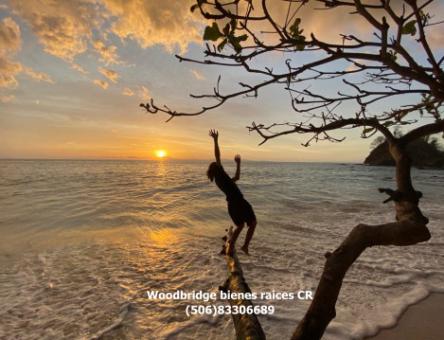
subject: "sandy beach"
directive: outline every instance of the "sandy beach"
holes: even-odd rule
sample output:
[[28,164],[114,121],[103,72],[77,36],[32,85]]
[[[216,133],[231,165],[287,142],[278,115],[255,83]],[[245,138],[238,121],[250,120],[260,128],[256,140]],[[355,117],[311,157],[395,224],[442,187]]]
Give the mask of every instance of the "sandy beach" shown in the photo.
[[444,294],[433,294],[428,297],[417,304],[410,306],[402,316],[399,322],[394,328],[381,330],[376,336],[366,339],[379,340],[439,340],[443,339],[444,329],[443,319],[444,311]]

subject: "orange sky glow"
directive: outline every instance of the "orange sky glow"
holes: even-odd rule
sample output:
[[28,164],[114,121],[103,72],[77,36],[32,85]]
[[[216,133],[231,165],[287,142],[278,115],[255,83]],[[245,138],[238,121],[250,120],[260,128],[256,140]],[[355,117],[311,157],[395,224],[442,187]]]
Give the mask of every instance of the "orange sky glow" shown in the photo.
[[[306,136],[288,135],[259,146],[261,139],[255,134],[249,134],[246,128],[253,121],[268,123],[293,120],[294,113],[291,109],[287,93],[280,88],[265,90],[258,99],[242,98],[228,103],[221,108],[197,117],[177,118],[165,124],[166,116],[149,114],[138,105],[152,98],[171,107],[189,110],[203,105],[189,97],[189,93],[203,93],[211,91],[220,74],[227,84],[236,84],[240,77],[235,71],[189,63],[179,63],[174,54],[178,53],[193,58],[202,58],[202,34],[205,23],[198,15],[188,10],[195,1],[113,0],[42,0],[36,1],[10,0],[0,2],[0,158],[91,159],[159,159],[158,150],[165,150],[168,159],[209,159],[213,157],[212,141],[208,136],[208,129],[219,129],[223,158],[230,159],[237,153],[250,160],[293,161],[362,162],[369,150],[370,140],[360,139],[360,131],[351,130],[341,131],[336,137],[347,137],[346,141],[338,144],[322,143],[305,148],[300,145],[306,141]],[[322,20],[314,20],[313,12],[306,12],[304,30],[336,39],[343,28],[367,35],[369,29],[353,20],[343,21],[339,16],[330,15]],[[429,33],[434,48],[442,49],[444,41],[439,27]],[[272,1],[276,11],[286,2]]]

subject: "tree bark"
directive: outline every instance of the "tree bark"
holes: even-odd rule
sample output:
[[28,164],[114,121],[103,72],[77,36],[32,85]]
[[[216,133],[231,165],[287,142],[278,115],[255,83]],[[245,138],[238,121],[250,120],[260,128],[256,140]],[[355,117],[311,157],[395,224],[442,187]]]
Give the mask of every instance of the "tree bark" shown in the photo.
[[[348,270],[365,249],[375,246],[393,245],[400,246],[412,245],[429,240],[431,236],[427,226],[428,220],[419,209],[419,201],[422,196],[420,192],[415,191],[411,179],[411,162],[405,151],[405,142],[401,139],[389,141],[389,150],[396,163],[396,178],[397,190],[381,189],[379,190],[388,194],[395,204],[396,222],[378,225],[372,225],[360,224],[355,226],[338,248],[332,253],[326,253],[326,262],[314,297],[308,310],[292,335],[292,340],[314,340],[321,339],[328,325],[336,315],[335,305],[345,276]],[[265,335],[256,315],[232,315],[237,339],[265,339]],[[226,256],[227,265],[229,276],[221,290],[244,293],[251,291],[243,276],[241,265],[234,250],[233,256]],[[231,305],[253,306],[252,302],[247,299],[230,300]],[[230,228],[225,246],[227,250],[231,238],[232,228]]]
[[[241,340],[247,339],[250,340],[265,340],[266,338],[262,328],[255,314],[250,315],[245,313],[246,314],[232,314],[232,317],[236,333],[236,339]],[[226,259],[228,272],[228,278],[224,284],[220,289],[226,292],[239,293],[252,293],[243,275],[241,265],[234,250],[232,256],[226,255]],[[235,305],[248,307],[253,305],[252,301],[248,299],[228,299],[231,306]],[[231,239],[232,227],[230,227],[224,249],[227,249]]]
[[[341,288],[344,276],[354,262],[366,248],[381,245],[388,245],[405,246],[427,241],[431,236],[427,226],[428,220],[421,212],[418,206],[421,193],[414,190],[411,180],[410,171],[411,167],[410,160],[404,150],[404,145],[393,140],[390,144],[390,152],[396,163],[396,178],[397,188],[392,197],[395,202],[396,218],[397,222],[378,225],[370,225],[360,224],[355,227],[337,249],[333,252],[325,255],[327,259],[313,300],[308,310],[293,334],[292,340],[312,340],[321,339],[329,323],[336,315],[335,305]],[[383,190],[386,192],[391,190]]]

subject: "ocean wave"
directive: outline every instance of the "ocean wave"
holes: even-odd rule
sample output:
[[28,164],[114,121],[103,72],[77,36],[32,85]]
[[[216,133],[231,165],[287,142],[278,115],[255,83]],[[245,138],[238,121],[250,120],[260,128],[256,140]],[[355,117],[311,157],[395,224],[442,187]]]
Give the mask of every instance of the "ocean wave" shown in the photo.
[[[184,312],[186,302],[148,302],[143,292],[150,289],[170,291],[178,289],[216,290],[226,279],[225,260],[218,255],[226,228],[231,224],[224,195],[205,179],[206,164],[197,162],[177,162],[160,165],[154,162],[62,162],[41,162],[9,163],[2,168],[0,238],[0,296],[2,325],[0,335],[2,339],[66,338],[79,339],[193,339],[197,338],[222,339],[233,337],[232,322],[229,317],[187,319]],[[393,177],[392,169],[339,165],[248,163],[238,184],[255,209],[258,222],[249,257],[239,254],[250,287],[256,291],[315,289],[325,261],[324,253],[335,249],[354,226],[360,223],[377,224],[394,220],[393,207],[381,203],[383,197],[376,191],[379,185],[387,186]],[[444,292],[444,239],[441,183],[444,178],[441,173],[414,171],[414,176],[425,196],[423,201],[424,213],[431,218],[430,228],[433,236],[429,242],[411,247],[376,247],[368,250],[356,261],[345,278],[337,306],[337,316],[327,329],[325,340],[360,339],[395,324],[406,307],[435,292]],[[309,302],[272,302],[276,307],[276,315],[260,317],[269,339],[289,338],[297,323],[304,315]]]

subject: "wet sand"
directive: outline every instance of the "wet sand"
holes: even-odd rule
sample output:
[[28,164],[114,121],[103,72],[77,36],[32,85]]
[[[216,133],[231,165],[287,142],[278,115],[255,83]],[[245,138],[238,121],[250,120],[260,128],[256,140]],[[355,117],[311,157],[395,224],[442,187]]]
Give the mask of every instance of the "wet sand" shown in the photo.
[[368,338],[366,339],[377,340],[440,340],[444,339],[444,294],[433,294],[428,297],[417,304],[410,306],[401,317],[401,318],[397,325],[393,328],[381,330],[376,336]]

